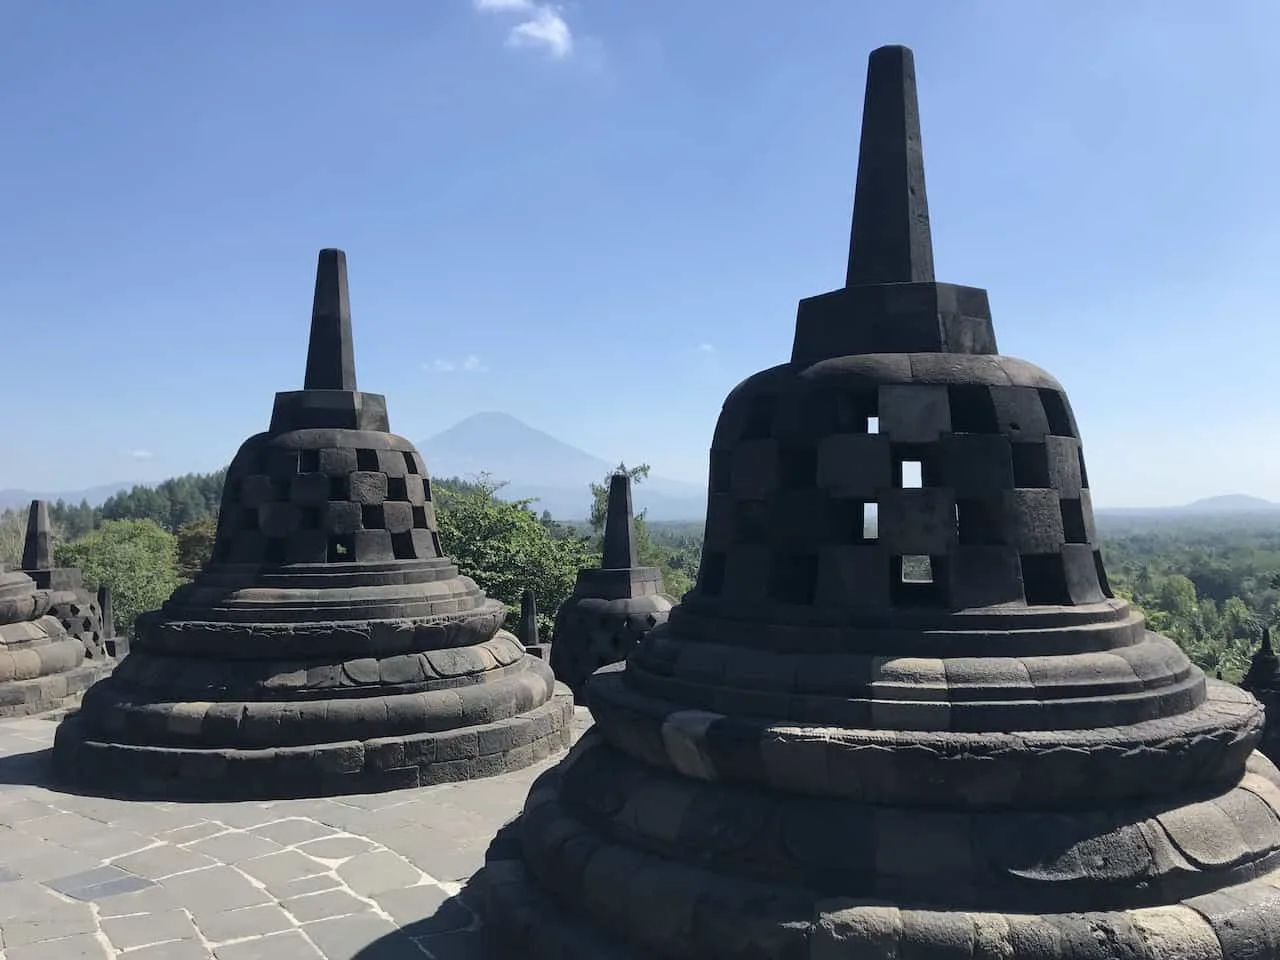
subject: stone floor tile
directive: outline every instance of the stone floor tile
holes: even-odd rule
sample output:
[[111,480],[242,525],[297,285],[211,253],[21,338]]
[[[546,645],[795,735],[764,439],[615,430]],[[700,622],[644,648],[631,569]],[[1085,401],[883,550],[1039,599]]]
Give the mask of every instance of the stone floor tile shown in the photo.
[[245,829],[262,825],[281,818],[282,814],[276,812],[267,804],[256,802],[201,804],[201,813],[208,820],[215,821],[226,827],[236,829]]
[[62,903],[59,909],[27,918],[14,918],[6,920],[0,926],[3,933],[3,943],[8,948],[39,942],[93,933],[96,929],[92,911],[87,903]]
[[325,865],[294,850],[284,851],[245,861],[238,865],[241,870],[265,884],[283,883],[328,872],[329,868]]
[[21,799],[16,802],[0,805],[0,824],[11,826],[40,818],[47,817],[57,812],[50,804],[27,799]]
[[112,955],[108,948],[94,935],[79,935],[60,940],[53,940],[16,946],[5,951],[5,960],[111,960]]
[[269,895],[232,867],[219,865],[167,878],[162,883],[179,903],[183,904],[197,920],[203,916],[255,905],[271,901]]
[[211,858],[171,844],[165,844],[112,860],[113,865],[139,876],[156,880],[214,865],[216,861]]
[[320,960],[325,956],[297,929],[252,940],[215,947],[214,954],[217,960]]
[[252,833],[273,841],[284,846],[289,846],[333,835],[336,831],[333,827],[311,820],[295,817],[282,819],[251,828]]
[[251,937],[256,937],[294,928],[294,923],[279,905],[271,903],[217,913],[203,914],[197,918],[196,925],[205,938],[215,944]]
[[[155,834],[156,838],[175,845],[188,844],[213,835],[225,832],[228,828],[222,824],[206,820],[201,821],[161,832]],[[202,806],[201,813],[205,812]]]
[[361,960],[368,960],[367,953],[372,945],[390,935],[399,933],[398,928],[390,921],[368,912],[344,917],[322,920],[304,926],[305,933],[329,960],[351,960],[359,955]]
[[344,860],[372,850],[375,842],[359,836],[335,836],[299,844],[295,849],[308,856],[327,861]]
[[79,899],[91,899],[91,897],[81,896],[82,892],[100,887],[111,882],[130,879],[140,879],[117,867],[108,865],[72,873],[44,881],[44,885],[62,894]]
[[157,884],[152,884],[143,889],[94,901],[99,917],[103,919],[149,913],[157,913],[182,907],[168,890]]
[[425,957],[431,960],[491,960],[500,956],[484,930],[476,930],[416,938],[416,942],[423,948]]
[[375,893],[372,899],[402,927],[413,926],[414,934],[451,932],[471,926],[475,920],[473,913],[458,897],[452,897],[436,884],[428,883],[417,886]]
[[211,950],[195,939],[156,944],[134,950],[121,955],[122,960],[211,960],[214,955]]
[[21,830],[24,834],[63,844],[73,840],[90,838],[100,835],[107,826],[103,823],[78,814],[58,811],[49,816],[23,821]]
[[302,896],[282,902],[281,907],[300,923],[306,923],[324,919],[371,911],[371,905],[346,890],[334,889],[328,891]]
[[79,852],[67,849],[57,844],[46,841],[42,849],[19,857],[4,856],[10,867],[24,878],[37,882],[43,883],[52,879],[95,869],[101,865],[101,859]]
[[[103,826],[98,834],[64,843],[70,848],[102,860],[116,858],[140,851],[155,844],[155,839],[134,830],[107,826]],[[0,850],[4,846],[0,841]]]
[[345,862],[335,871],[356,894],[367,896],[384,891],[415,885],[421,881],[421,871],[390,850],[359,855]]
[[238,830],[217,835],[188,844],[185,849],[224,863],[233,864],[281,851],[283,847],[275,842],[251,833]]
[[123,950],[149,945],[197,938],[197,932],[186,912],[178,909],[121,918],[104,919],[100,925],[114,947]]

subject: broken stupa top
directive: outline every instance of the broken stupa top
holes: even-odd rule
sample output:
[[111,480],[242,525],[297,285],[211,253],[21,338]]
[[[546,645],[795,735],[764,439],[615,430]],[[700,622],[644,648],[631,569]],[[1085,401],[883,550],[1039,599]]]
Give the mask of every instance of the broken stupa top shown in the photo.
[[637,552],[630,476],[622,471],[611,476],[605,517],[601,566],[579,570],[573,593],[558,609],[551,647],[551,665],[558,678],[576,692],[595,669],[623,660],[650,629],[665,621],[675,602],[665,594],[661,569],[640,565]]
[[98,592],[86,589],[81,569],[54,566],[52,533],[47,501],[34,500],[30,503],[21,564],[22,568],[39,589],[50,591],[50,614],[57,618],[67,632],[82,642],[86,655],[92,659],[106,659],[109,655],[106,641],[114,632],[113,626],[109,629],[105,626]]
[[1263,727],[1261,706],[1243,690],[1206,678],[1172,641],[1146,631],[1141,614],[1110,593],[1098,549],[1079,433],[1062,385],[1034,365],[998,355],[985,292],[934,282],[911,51],[887,46],[870,55],[847,286],[800,303],[792,361],[747,378],[727,397],[713,437],[704,552],[696,586],[618,667],[593,673],[585,688],[594,723],[564,762],[535,781],[522,817],[492,845],[488,858],[490,916],[506,947],[561,960],[649,957],[756,960],[802,957],[999,957],[1017,960],[1115,960],[1119,957],[1280,958],[1280,771],[1254,750]]
[[[502,630],[506,605],[488,597],[442,553],[427,466],[410,441],[390,433],[385,398],[357,390],[345,253],[331,248],[320,252],[303,390],[276,393],[269,429],[244,441],[228,468],[211,560],[193,582],[179,588],[160,610],[140,616],[131,652],[110,682],[92,690],[66,741],[101,745],[114,763],[136,763],[158,792],[170,792],[176,778],[149,749],[174,748],[197,752],[307,748],[312,752],[290,772],[273,767],[274,760],[229,754],[222,759],[246,767],[220,786],[237,794],[315,793],[412,785],[434,778],[463,779],[521,765],[507,754],[541,739],[545,757],[567,717],[548,667],[526,654],[514,636]],[[470,731],[468,744],[454,745],[444,768],[435,762],[436,739],[459,728]],[[475,730],[505,722],[504,736],[475,740]],[[198,718],[158,725],[155,718],[176,712]]]

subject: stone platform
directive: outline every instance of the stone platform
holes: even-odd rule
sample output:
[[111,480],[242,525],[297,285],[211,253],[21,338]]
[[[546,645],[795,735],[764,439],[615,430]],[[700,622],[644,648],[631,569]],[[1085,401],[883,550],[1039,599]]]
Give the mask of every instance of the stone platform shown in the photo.
[[[0,960],[211,960],[457,960],[493,957],[475,908],[476,892],[467,882],[483,863],[484,851],[500,827],[518,813],[532,781],[550,765],[546,762],[485,780],[339,798],[230,803],[186,803],[114,800],[63,792],[52,786],[50,753],[56,716],[0,720]],[[590,722],[585,709],[576,710],[575,734]]]

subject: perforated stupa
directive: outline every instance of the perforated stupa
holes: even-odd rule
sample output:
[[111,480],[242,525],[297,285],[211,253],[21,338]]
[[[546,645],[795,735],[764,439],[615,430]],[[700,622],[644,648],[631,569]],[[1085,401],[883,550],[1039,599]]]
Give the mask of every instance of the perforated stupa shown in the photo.
[[108,789],[205,798],[294,796],[383,789],[473,778],[522,767],[567,746],[573,698],[503,625],[505,606],[487,596],[445,556],[436,525],[431,485],[423,459],[408,440],[390,433],[384,397],[356,389],[345,254],[337,249],[320,253],[304,388],[277,394],[269,429],[246,440],[228,468],[212,561],[193,582],[177,590],[159,611],[140,617],[131,651],[110,680],[89,690],[80,712],[59,728],[54,757],[66,778]]
[[888,46],[870,55],[846,287],[800,302],[792,360],[748,378],[727,397],[713,438],[705,548],[696,587],[617,669],[598,671],[585,686],[595,725],[562,762],[535,781],[521,817],[492,843],[486,873],[491,922],[520,955],[564,960],[657,957],[709,960],[932,958],[1023,960],[1273,960],[1280,957],[1280,772],[1254,749],[1263,727],[1260,705],[1242,690],[1207,678],[1109,589],[1098,547],[1078,429],[1062,385],[1035,365],[999,355],[984,290],[934,282],[912,53]]

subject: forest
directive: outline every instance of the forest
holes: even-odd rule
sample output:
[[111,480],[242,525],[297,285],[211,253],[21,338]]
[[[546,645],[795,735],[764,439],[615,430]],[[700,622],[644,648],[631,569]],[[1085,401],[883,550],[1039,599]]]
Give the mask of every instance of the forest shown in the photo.
[[[1111,514],[1103,511],[1097,517],[1105,563],[1113,590],[1142,609],[1151,628],[1176,640],[1199,666],[1238,682],[1265,628],[1280,620],[1280,512],[1192,517]],[[153,487],[139,486],[112,496],[100,506],[55,502],[50,509],[58,563],[81,567],[89,584],[107,583],[112,589],[117,631],[128,632],[137,614],[159,606],[179,584],[195,576],[211,553],[225,470],[172,478]],[[593,510],[586,522],[558,522],[531,501],[504,501],[500,479],[481,477],[433,479],[441,538],[451,558],[489,594],[507,604],[513,625],[524,589],[532,587],[538,600],[540,631],[548,638],[557,606],[571,593],[579,567],[599,563],[609,477],[591,485]],[[637,548],[642,564],[661,567],[669,594],[678,597],[692,587],[700,559],[703,531],[701,522],[647,523],[642,513],[636,519]],[[15,565],[20,557],[26,511],[0,512],[0,563]],[[648,466],[620,466],[640,485],[648,475]]]

